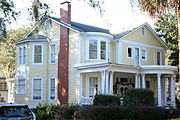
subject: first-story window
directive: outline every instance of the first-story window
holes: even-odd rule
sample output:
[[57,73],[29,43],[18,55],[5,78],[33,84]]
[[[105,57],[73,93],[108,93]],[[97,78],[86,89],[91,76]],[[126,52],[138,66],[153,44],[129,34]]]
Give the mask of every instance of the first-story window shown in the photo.
[[132,57],[132,48],[128,47],[128,57]]
[[49,97],[51,97],[48,99],[53,100],[55,100],[55,78],[51,78],[50,81],[50,90],[49,88],[50,92],[48,93],[50,93]]
[[89,59],[97,59],[97,53],[98,49],[97,44],[97,40],[89,40]]
[[18,93],[25,93],[25,79],[18,79]]
[[93,97],[97,94],[98,90],[98,77],[89,77],[89,97]]
[[42,92],[41,80],[43,79],[39,78],[34,78],[33,81],[33,100],[41,100],[42,98],[41,94]]

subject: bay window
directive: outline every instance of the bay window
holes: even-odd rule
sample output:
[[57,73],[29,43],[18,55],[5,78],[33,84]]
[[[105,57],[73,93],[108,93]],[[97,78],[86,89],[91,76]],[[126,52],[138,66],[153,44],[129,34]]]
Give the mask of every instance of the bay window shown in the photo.
[[27,46],[26,45],[22,45],[18,47],[18,65],[25,65],[26,64],[27,52]]
[[33,47],[33,63],[36,64],[42,64],[43,62],[43,48],[42,44],[34,44]]
[[41,86],[42,79],[40,78],[33,78],[33,100],[41,100],[42,98],[42,84]]
[[89,50],[88,53],[89,51],[88,58],[88,59],[103,60],[107,60],[107,55],[108,51],[107,53],[108,47],[108,43],[106,41],[96,40],[89,40],[88,46]]
[[25,79],[23,78],[24,79],[20,78],[18,80],[18,93],[23,94],[21,93],[25,93],[25,85],[26,87],[25,83]]

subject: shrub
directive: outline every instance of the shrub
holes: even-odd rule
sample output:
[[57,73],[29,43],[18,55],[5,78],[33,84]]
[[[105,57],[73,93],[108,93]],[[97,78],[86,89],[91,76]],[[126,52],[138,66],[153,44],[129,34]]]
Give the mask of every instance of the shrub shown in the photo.
[[109,106],[120,105],[120,99],[116,96],[111,95],[107,95],[99,94],[100,95],[95,95],[95,97],[93,101],[94,105],[99,106]]
[[154,102],[155,102],[154,98],[154,94],[152,90],[146,89],[138,89],[130,88],[132,89],[128,89],[125,93],[124,102],[124,107],[127,108],[131,108],[131,109],[136,107],[145,106],[154,106]]
[[61,106],[57,108],[59,109],[56,109],[55,115],[55,119],[58,120],[72,120],[74,118],[74,114],[75,112],[78,108],[78,106],[72,105],[64,105],[66,106]]
[[39,120],[50,120],[55,118],[54,115],[54,114],[56,110],[59,106],[60,105],[52,104],[39,104],[34,111],[35,115],[36,115],[36,119]]
[[84,106],[80,108],[76,111],[76,117],[75,115],[76,120],[120,120],[125,119],[126,115],[125,117],[125,112],[123,108],[119,106]]

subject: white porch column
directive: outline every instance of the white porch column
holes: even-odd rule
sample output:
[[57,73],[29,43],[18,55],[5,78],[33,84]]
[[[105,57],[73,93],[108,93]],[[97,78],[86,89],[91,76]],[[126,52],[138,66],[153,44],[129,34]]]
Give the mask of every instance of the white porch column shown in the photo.
[[106,79],[105,77],[106,83],[106,87],[105,94],[109,94],[109,72],[111,71],[107,71],[105,72],[106,76]]
[[142,78],[142,88],[146,88],[145,79],[145,74],[141,74]]
[[101,93],[104,94],[105,94],[105,71],[101,71],[101,80],[102,78],[101,85]]
[[139,74],[135,74],[135,88],[139,88],[140,87],[139,85],[139,81],[138,77],[139,79]]
[[82,95],[82,73],[79,72],[78,74],[79,86],[79,103],[81,103]]
[[157,74],[158,88],[158,107],[161,107],[162,105],[162,100],[161,87],[161,74],[159,73]]
[[176,105],[175,102],[175,75],[171,75],[171,105],[175,106]]
[[162,80],[162,95],[163,105],[166,105],[167,104],[166,95],[166,77],[163,77]]
[[112,96],[113,92],[113,79],[114,71],[111,71],[110,78],[110,90],[109,94],[111,94]]

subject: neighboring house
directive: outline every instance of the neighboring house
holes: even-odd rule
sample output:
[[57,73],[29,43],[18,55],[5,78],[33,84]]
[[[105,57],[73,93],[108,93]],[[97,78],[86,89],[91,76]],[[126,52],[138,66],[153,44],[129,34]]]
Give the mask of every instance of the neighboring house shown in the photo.
[[[171,102],[175,107],[175,90],[174,86],[175,74],[177,67],[173,66],[165,66],[165,53],[168,48],[166,44],[160,39],[152,28],[146,23],[143,24],[131,30],[114,35],[110,34],[108,30],[71,21],[71,6],[69,2],[66,2],[61,5],[61,18],[49,17],[43,18],[30,32],[27,37],[14,43],[17,45],[17,58],[16,90],[15,101],[17,103],[29,104],[31,106],[35,106],[41,103],[58,103],[63,104],[68,103],[91,104],[95,94],[98,93],[116,95],[123,97],[125,91],[129,88],[143,88],[150,89],[154,91],[158,106],[165,106],[167,103],[167,97],[171,97]],[[170,94],[166,94],[166,85],[167,81],[170,83],[168,87]]]
[[12,79],[0,78],[0,104],[13,103],[14,103],[14,99],[15,95],[14,97],[15,93],[15,79]]

